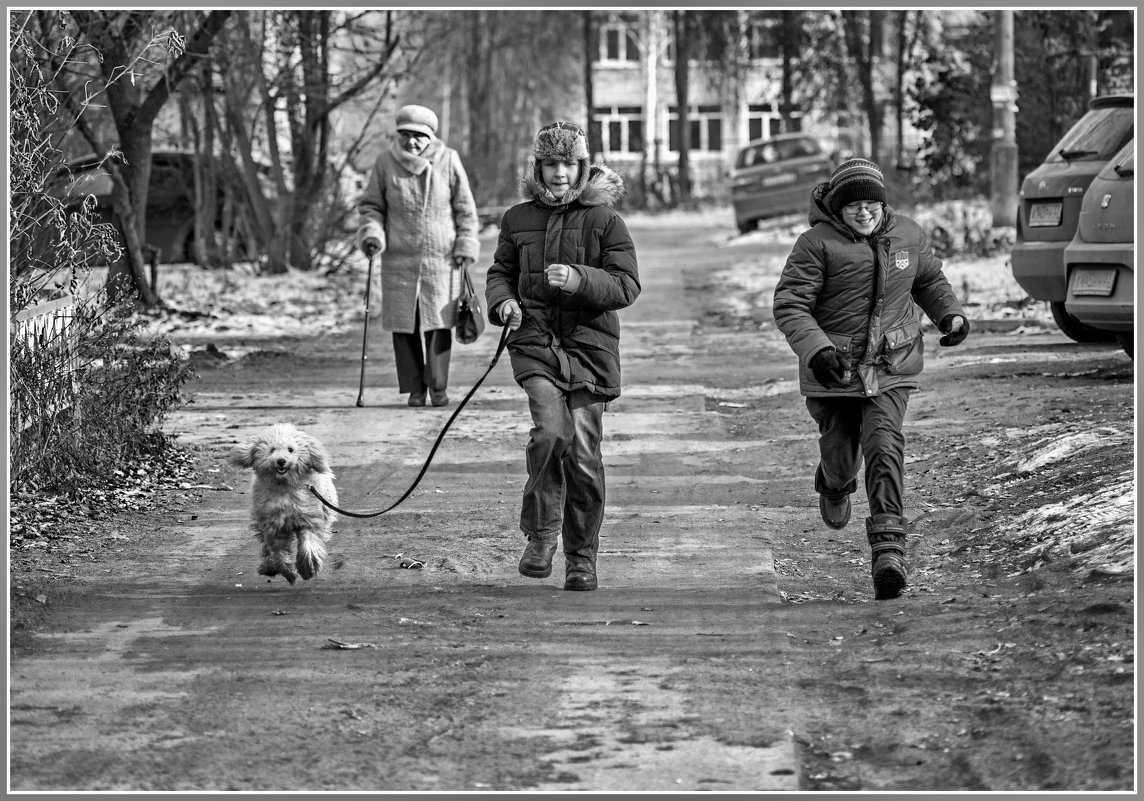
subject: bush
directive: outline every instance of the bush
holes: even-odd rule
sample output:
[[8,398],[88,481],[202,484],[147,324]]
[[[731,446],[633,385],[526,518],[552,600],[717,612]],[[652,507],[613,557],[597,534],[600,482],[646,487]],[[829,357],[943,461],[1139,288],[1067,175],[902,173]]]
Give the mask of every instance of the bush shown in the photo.
[[[180,388],[192,376],[188,365],[173,355],[166,338],[141,339],[142,322],[123,305],[111,305],[103,292],[89,298],[76,298],[74,307],[53,326],[36,331],[23,324],[10,325],[10,484],[29,493],[48,488],[67,495],[94,481],[110,480],[121,461],[166,446],[158,425],[164,414],[181,403]],[[114,227],[95,222],[93,198],[73,199],[64,191],[69,175],[51,128],[66,114],[49,90],[36,58],[41,49],[26,26],[18,28],[10,43],[11,180],[9,313],[12,317],[46,299],[73,296],[93,263],[118,257]]]
[[1015,241],[1015,229],[1011,227],[994,227],[992,211],[988,199],[979,197],[965,200],[939,202],[910,212],[910,216],[923,228],[929,238],[934,252],[939,258],[962,257],[986,257],[1009,253]]
[[11,483],[25,491],[47,490],[66,495],[111,476],[125,461],[163,450],[168,443],[158,427],[166,414],[183,403],[181,388],[193,375],[190,365],[173,352],[166,337],[143,338],[138,335],[139,322],[134,315],[119,312],[128,306],[108,307],[103,299],[78,304],[66,333],[41,341],[16,336],[12,337],[10,367]]

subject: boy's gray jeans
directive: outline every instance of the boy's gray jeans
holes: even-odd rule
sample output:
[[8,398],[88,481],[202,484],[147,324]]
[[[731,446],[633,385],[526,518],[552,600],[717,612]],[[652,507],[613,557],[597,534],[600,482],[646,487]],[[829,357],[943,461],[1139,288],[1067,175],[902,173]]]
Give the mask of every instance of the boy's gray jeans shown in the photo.
[[600,446],[602,437],[602,420],[605,398],[586,390],[564,391],[543,376],[525,379],[522,385],[528,397],[533,424],[526,450],[528,478],[523,494],[520,527],[530,540],[553,542],[562,534],[564,554],[596,561],[605,500],[605,478]]

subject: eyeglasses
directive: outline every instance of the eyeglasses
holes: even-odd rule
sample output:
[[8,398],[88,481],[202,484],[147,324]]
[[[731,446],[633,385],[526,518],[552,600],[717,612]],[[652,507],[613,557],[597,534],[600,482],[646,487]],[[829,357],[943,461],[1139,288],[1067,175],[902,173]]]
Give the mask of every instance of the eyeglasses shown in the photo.
[[400,130],[396,133],[403,139],[429,139],[428,135],[422,132],[404,130]]
[[864,211],[872,215],[877,212],[883,209],[884,204],[880,202],[854,202],[846,205],[842,207],[842,211],[848,215],[855,216]]

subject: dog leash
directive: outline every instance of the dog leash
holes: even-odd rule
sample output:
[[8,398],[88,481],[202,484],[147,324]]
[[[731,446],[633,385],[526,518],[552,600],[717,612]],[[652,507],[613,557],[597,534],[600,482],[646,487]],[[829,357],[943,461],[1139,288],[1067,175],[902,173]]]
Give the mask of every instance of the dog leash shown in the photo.
[[510,329],[505,325],[494,356],[485,372],[468,392],[451,415],[440,432],[416,478],[402,496],[388,507],[379,511],[367,512],[356,512],[344,510],[331,503],[320,494],[311,483],[306,487],[324,506],[341,515],[356,518],[370,518],[382,515],[394,509],[409,497],[427,471],[437,450],[453,422],[494,368],[505,349]]

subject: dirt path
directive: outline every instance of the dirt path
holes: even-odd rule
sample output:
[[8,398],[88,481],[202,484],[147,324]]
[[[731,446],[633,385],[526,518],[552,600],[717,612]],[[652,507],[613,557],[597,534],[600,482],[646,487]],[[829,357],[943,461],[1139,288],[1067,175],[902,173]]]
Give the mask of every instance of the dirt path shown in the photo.
[[[372,336],[366,408],[355,408],[361,342],[353,337],[265,342],[249,357],[205,366],[193,388],[196,400],[166,426],[200,454],[201,481],[116,527],[93,558],[53,563],[48,552],[13,566],[14,637],[11,664],[11,787],[15,790],[968,790],[1127,789],[1132,785],[1133,574],[1125,571],[1122,475],[1131,468],[1132,366],[1114,348],[1079,347],[1050,332],[1020,336],[984,330],[957,353],[931,354],[927,389],[916,396],[909,419],[913,586],[899,602],[872,602],[860,506],[845,532],[823,528],[810,485],[815,443],[794,382],[793,357],[758,305],[773,274],[749,286],[727,287],[717,272],[746,250],[716,247],[724,232],[636,230],[645,294],[624,319],[625,394],[605,418],[609,494],[597,593],[564,593],[559,558],[551,580],[524,580],[515,570],[523,540],[516,526],[529,417],[504,362],[453,427],[417,494],[382,519],[340,519],[333,544],[337,567],[295,587],[259,578],[247,527],[247,478],[223,462],[227,448],[267,422],[290,421],[320,437],[333,452],[343,506],[359,509],[387,506],[414,476],[447,411],[405,408],[394,387],[385,335]],[[454,384],[470,385],[489,363],[496,335],[455,351]],[[1080,540],[1061,529],[1080,521],[1094,534]],[[422,570],[400,569],[398,555],[424,560]],[[1059,498],[1057,516],[1035,517]]]

